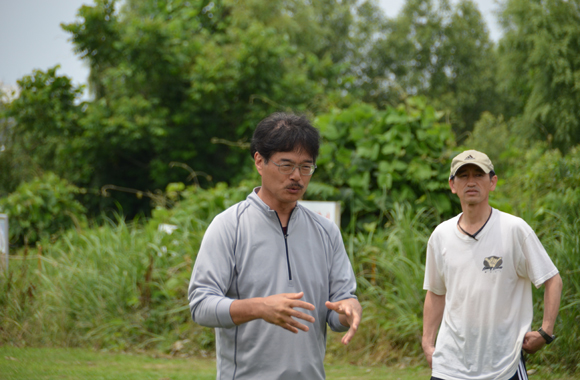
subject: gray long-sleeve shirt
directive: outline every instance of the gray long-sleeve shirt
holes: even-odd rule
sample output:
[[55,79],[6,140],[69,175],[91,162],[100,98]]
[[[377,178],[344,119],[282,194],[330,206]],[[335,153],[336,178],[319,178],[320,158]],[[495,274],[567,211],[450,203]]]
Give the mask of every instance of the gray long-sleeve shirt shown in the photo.
[[[326,323],[335,331],[347,331],[339,321],[338,314],[325,308],[325,301],[333,302],[349,298],[355,298],[356,282],[339,230],[334,223],[298,205],[292,212],[288,225],[287,235],[284,236],[278,216],[257,195],[255,189],[246,199],[216,216],[206,231],[195,263],[189,287],[189,303],[193,320],[201,325],[216,328],[217,379],[325,379],[323,363],[326,347]],[[316,306],[314,311],[299,309],[317,319],[313,324],[301,321],[311,327],[308,332],[300,331],[296,334],[260,319],[236,326],[233,322],[228,309],[234,300],[268,296],[283,293],[295,293],[304,291],[303,300]]]

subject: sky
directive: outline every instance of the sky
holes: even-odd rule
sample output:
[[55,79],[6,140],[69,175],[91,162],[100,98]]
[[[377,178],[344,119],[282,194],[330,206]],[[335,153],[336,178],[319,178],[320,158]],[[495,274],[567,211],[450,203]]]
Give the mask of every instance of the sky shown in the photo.
[[[71,77],[76,85],[86,84],[89,70],[87,66],[74,54],[72,44],[69,40],[70,35],[61,29],[60,24],[75,22],[77,11],[83,4],[92,5],[93,0],[0,0],[0,85],[7,86],[14,88],[17,80],[26,75],[30,75],[34,69],[46,70],[58,64],[62,67],[57,73]],[[493,0],[475,0],[487,23],[491,37],[495,42],[502,36],[494,12],[498,8]],[[379,4],[389,18],[395,17],[403,5],[405,0],[378,0]]]

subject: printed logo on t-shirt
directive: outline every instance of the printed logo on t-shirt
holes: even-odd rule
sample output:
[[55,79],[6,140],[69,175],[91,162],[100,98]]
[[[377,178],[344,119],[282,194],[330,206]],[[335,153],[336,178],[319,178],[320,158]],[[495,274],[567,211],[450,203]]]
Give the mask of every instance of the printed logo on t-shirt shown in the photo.
[[502,269],[502,265],[503,261],[501,257],[493,256],[489,256],[491,257],[486,257],[483,262],[484,266],[483,271],[487,270],[491,272],[497,270]]

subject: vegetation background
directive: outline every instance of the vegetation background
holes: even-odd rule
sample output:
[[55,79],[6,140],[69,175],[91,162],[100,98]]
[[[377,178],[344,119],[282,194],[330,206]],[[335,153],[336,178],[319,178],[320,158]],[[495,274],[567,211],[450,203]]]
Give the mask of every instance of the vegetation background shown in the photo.
[[[408,0],[397,18],[387,19],[372,0],[214,0],[124,0],[95,0],[94,5],[80,7],[76,23],[61,26],[69,32],[76,50],[90,66],[90,100],[81,100],[82,91],[56,68],[31,73],[20,80],[18,93],[3,97],[0,103],[0,210],[10,215],[10,267],[0,274],[0,345],[23,347],[85,347],[123,351],[156,350],[175,355],[212,355],[214,344],[213,331],[191,323],[186,298],[187,285],[200,241],[213,216],[246,196],[258,182],[247,146],[256,123],[274,110],[309,114],[323,136],[318,168],[305,197],[342,202],[342,232],[355,271],[365,312],[361,331],[346,350],[332,336],[327,357],[367,364],[408,364],[420,361],[425,243],[435,225],[459,212],[458,202],[447,189],[449,158],[468,147],[486,151],[493,161],[501,182],[492,198],[495,207],[522,217],[534,228],[559,269],[565,284],[555,343],[529,358],[531,366],[541,364],[573,374],[580,370],[580,119],[580,3],[576,0],[503,0],[501,18],[505,36],[495,45],[472,1]],[[536,328],[542,321],[542,289],[535,291]],[[171,234],[158,227],[163,223],[178,226]]]

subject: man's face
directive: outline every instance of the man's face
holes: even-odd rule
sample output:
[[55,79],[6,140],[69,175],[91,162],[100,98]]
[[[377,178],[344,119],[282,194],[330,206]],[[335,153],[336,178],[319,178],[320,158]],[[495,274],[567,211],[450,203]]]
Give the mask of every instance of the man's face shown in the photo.
[[479,166],[473,164],[469,164],[461,167],[456,173],[454,179],[448,181],[452,192],[452,193],[457,194],[462,204],[472,205],[476,205],[482,202],[488,202],[489,193],[495,189],[497,182],[497,176],[490,178],[489,174],[484,172]]
[[312,157],[303,150],[300,151],[286,152],[277,152],[271,156],[267,163],[259,153],[256,153],[254,157],[257,170],[262,177],[262,185],[259,195],[272,209],[276,209],[280,206],[292,206],[302,197],[312,176],[300,175],[299,168],[295,168],[291,174],[282,174],[274,163],[281,165],[315,165]]

